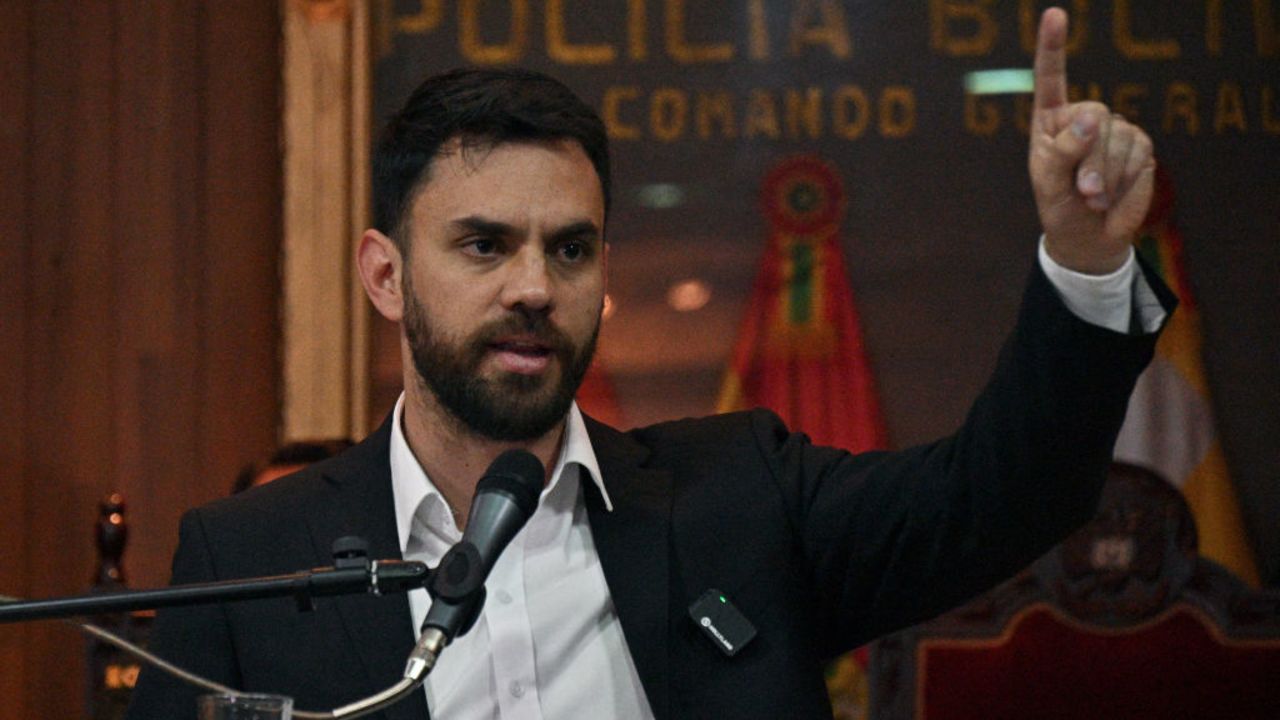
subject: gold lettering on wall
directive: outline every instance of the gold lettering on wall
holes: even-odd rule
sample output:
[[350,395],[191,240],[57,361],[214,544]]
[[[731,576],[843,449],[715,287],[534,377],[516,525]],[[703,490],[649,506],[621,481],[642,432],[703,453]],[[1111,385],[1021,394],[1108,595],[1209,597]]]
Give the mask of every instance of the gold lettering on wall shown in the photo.
[[822,90],[815,87],[809,87],[802,92],[795,88],[787,89],[784,96],[786,130],[788,137],[797,138],[804,132],[810,140],[821,138],[823,133],[822,108]]
[[[1256,54],[1262,58],[1275,57],[1280,51],[1280,28],[1277,24],[1273,6],[1275,0],[1252,0],[1251,4]],[[1211,56],[1221,56],[1223,49],[1223,36],[1224,28],[1222,0],[1205,0],[1205,44],[1207,53]]]
[[1113,40],[1118,51],[1126,58],[1136,60],[1164,60],[1175,59],[1180,56],[1180,46],[1177,40],[1172,38],[1154,39],[1140,39],[1133,36],[1131,0],[1115,0],[1113,10]]
[[995,103],[973,94],[966,93],[964,100],[964,126],[966,131],[972,134],[980,136],[993,136],[1000,126],[1000,113]]
[[879,106],[879,122],[880,134],[887,138],[902,138],[911,134],[915,129],[917,117],[916,100],[912,87],[892,85],[885,87],[881,94]]
[[695,101],[695,122],[699,138],[704,140],[712,137],[714,133],[714,127],[718,124],[720,131],[720,136],[729,139],[735,138],[737,129],[735,120],[732,95],[726,91],[698,92]]
[[687,39],[686,16],[686,0],[665,0],[665,37],[667,54],[678,63],[685,64],[727,62],[734,58],[734,46],[730,43],[693,44]]
[[1168,87],[1166,93],[1162,129],[1167,134],[1172,134],[1175,129],[1175,125],[1180,122],[1185,129],[1186,134],[1193,136],[1199,133],[1199,118],[1197,114],[1197,98],[1195,90],[1190,84],[1183,82],[1173,82]]
[[1280,109],[1276,105],[1276,93],[1274,88],[1268,85],[1262,87],[1261,96],[1260,124],[1264,131],[1270,134],[1280,134]]
[[631,85],[612,85],[603,92],[600,113],[610,137],[616,140],[641,140],[647,138],[666,143],[691,139],[702,141],[746,139],[808,141],[826,138],[856,140],[873,128],[881,138],[900,139],[916,133],[918,122],[918,102],[914,88],[903,85],[889,85],[872,94],[857,85],[847,84],[829,90],[820,86],[746,89],[740,94],[726,88],[691,88],[665,85],[651,90]]
[[1280,111],[1277,111],[1276,104],[1276,93],[1275,88],[1268,85],[1262,85],[1262,130],[1270,135],[1280,135]]
[[[1073,102],[1086,98],[1109,102],[1112,109],[1136,124],[1149,125],[1148,132],[1160,131],[1165,135],[1198,136],[1203,129],[1216,135],[1280,134],[1280,119],[1275,87],[1271,85],[1251,86],[1232,80],[1223,80],[1209,86],[1177,81],[1161,86],[1125,81],[1105,88],[1097,83],[1069,84],[1068,93]],[[983,137],[992,137],[1009,125],[1025,135],[1028,130],[1032,102],[1030,94],[1019,94],[1007,99],[991,96],[966,95],[963,106],[963,128],[966,133]],[[1199,113],[1203,106],[1205,115]]]
[[[842,7],[834,0],[799,0],[798,5],[792,16],[789,53],[794,57],[802,54],[804,46],[825,46],[835,59],[847,59],[851,56],[852,43],[848,33]],[[818,23],[813,25],[806,24],[816,9],[820,17]]]
[[1101,102],[1103,97],[1102,88],[1097,82],[1088,82],[1082,88],[1079,84],[1068,83],[1068,97],[1070,102],[1093,101]]
[[641,138],[641,133],[638,127],[624,123],[621,118],[621,106],[623,102],[636,100],[640,94],[639,88],[632,86],[610,86],[604,93],[602,105],[602,119],[609,137],[620,140],[633,140]]
[[1232,128],[1242,133],[1247,131],[1243,93],[1239,84],[1232,82],[1224,82],[1219,85],[1214,116],[1214,134],[1221,134],[1227,128]]
[[627,26],[628,52],[631,59],[637,61],[647,59],[647,16],[645,0],[627,0]]
[[[400,15],[395,18],[395,28],[400,33],[423,34],[427,33],[438,27],[443,17],[442,0],[420,0],[418,12]],[[390,14],[390,2],[386,2],[384,12]]]
[[598,65],[613,63],[616,57],[616,48],[609,44],[575,44],[568,39],[565,23],[565,8],[566,0],[546,0],[545,19],[545,27],[548,57],[558,62],[570,65]]
[[[1088,38],[1088,0],[1072,0],[1069,14],[1070,18],[1068,36],[1065,48],[1068,56],[1075,56],[1086,46]],[[1035,0],[1019,0],[1018,9],[1019,35],[1022,49],[1029,54],[1034,54],[1039,25],[1040,9]]]
[[1111,106],[1114,111],[1122,115],[1131,122],[1137,122],[1140,115],[1140,107],[1136,104],[1139,99],[1146,97],[1149,93],[1145,85],[1124,82],[1117,85],[1113,93]]
[[773,95],[767,90],[755,89],[750,92],[746,113],[743,123],[743,138],[749,138],[762,135],[776,140],[780,135],[780,129]]
[[991,7],[994,0],[929,0],[930,46],[935,52],[958,57],[987,55],[994,47],[998,32],[998,26],[991,14]]
[[753,60],[765,60],[769,58],[769,38],[766,12],[763,0],[749,0],[747,5],[748,19],[748,55]]
[[654,137],[663,142],[671,142],[679,138],[683,132],[688,111],[688,102],[686,94],[677,88],[662,87],[655,90],[650,97],[650,126]]
[[1206,0],[1205,9],[1205,41],[1207,53],[1212,56],[1220,56],[1222,51],[1222,33],[1223,29],[1222,14],[1222,0]]
[[862,136],[870,122],[870,102],[865,92],[857,85],[841,85],[834,94],[832,102],[833,130],[836,135],[847,140],[854,140]]
[[459,6],[459,40],[461,53],[469,62],[483,65],[513,63],[519,61],[524,55],[528,32],[528,0],[511,0],[498,4],[507,8],[509,18],[507,39],[506,43],[488,44],[481,38],[480,25],[480,7],[482,0],[461,0]]
[[1271,0],[1253,0],[1252,4],[1258,56],[1266,58],[1276,57],[1280,52],[1280,27],[1277,23]]

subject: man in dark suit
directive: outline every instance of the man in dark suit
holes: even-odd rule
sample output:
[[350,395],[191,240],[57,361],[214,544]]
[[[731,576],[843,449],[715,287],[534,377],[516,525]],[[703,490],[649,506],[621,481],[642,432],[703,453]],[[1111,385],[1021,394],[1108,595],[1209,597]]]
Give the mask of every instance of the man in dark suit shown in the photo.
[[[1133,381],[1149,358],[1170,297],[1136,267],[1130,244],[1151,199],[1153,161],[1147,136],[1097,103],[1066,102],[1063,14],[1054,9],[1042,20],[1029,168],[1045,233],[1020,316],[989,384],[955,436],[903,452],[858,455],[813,446],[764,411],[669,423],[623,434],[583,416],[571,401],[592,355],[604,297],[608,248],[603,235],[610,191],[607,143],[599,117],[560,84],[544,76],[516,71],[463,71],[428,79],[389,124],[375,157],[376,227],[362,236],[357,261],[366,292],[381,314],[400,324],[405,390],[390,419],[359,447],[291,477],[186,514],[174,566],[175,583],[272,574],[328,563],[331,542],[344,534],[366,537],[374,558],[402,556],[434,563],[460,535],[479,474],[505,448],[525,447],[543,463],[548,477],[537,511],[492,571],[487,604],[475,628],[448,648],[422,691],[384,713],[392,718],[531,717],[830,717],[820,670],[825,659],[876,637],[944,611],[1017,571],[1091,516]],[[161,612],[154,633],[154,650],[203,675],[243,689],[293,695],[301,707],[319,710],[351,702],[396,681],[430,599],[420,590],[407,597],[338,598],[304,614],[283,600]],[[702,633],[687,608],[712,588],[739,609],[757,635],[731,653]],[[196,691],[149,670],[142,676],[130,718],[191,717]]]

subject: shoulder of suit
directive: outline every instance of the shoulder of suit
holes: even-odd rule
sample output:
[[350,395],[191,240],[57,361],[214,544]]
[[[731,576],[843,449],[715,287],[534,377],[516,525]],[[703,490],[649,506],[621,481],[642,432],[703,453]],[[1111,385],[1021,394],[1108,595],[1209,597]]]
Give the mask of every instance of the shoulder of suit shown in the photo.
[[721,451],[736,445],[758,447],[762,440],[785,437],[789,433],[785,425],[777,415],[765,409],[757,409],[727,413],[697,418],[688,418],[660,423],[631,430],[627,433],[634,440],[656,452],[693,451],[702,448],[714,448]]

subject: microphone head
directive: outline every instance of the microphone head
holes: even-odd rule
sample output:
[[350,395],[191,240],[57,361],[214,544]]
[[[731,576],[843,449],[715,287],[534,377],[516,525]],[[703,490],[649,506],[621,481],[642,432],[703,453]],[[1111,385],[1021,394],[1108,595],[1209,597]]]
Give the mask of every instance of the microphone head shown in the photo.
[[443,557],[427,588],[435,599],[422,626],[438,628],[449,640],[465,632],[475,620],[483,604],[483,584],[502,552],[535,511],[545,480],[544,468],[534,455],[525,450],[516,449],[504,452],[495,459],[477,484],[463,538]]
[[518,507],[525,519],[531,516],[536,507],[545,482],[545,471],[540,461],[529,451],[522,449],[511,449],[500,454],[488,468],[476,488],[476,497],[491,492],[500,492],[508,496]]

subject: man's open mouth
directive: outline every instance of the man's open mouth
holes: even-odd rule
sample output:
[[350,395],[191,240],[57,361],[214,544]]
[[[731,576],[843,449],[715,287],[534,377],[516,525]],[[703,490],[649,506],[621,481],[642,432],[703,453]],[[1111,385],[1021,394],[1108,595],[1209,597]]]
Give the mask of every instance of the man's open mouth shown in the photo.
[[522,339],[504,339],[490,343],[489,348],[496,356],[502,367],[508,371],[525,374],[536,374],[546,369],[554,352],[549,344],[537,340],[520,338]]

